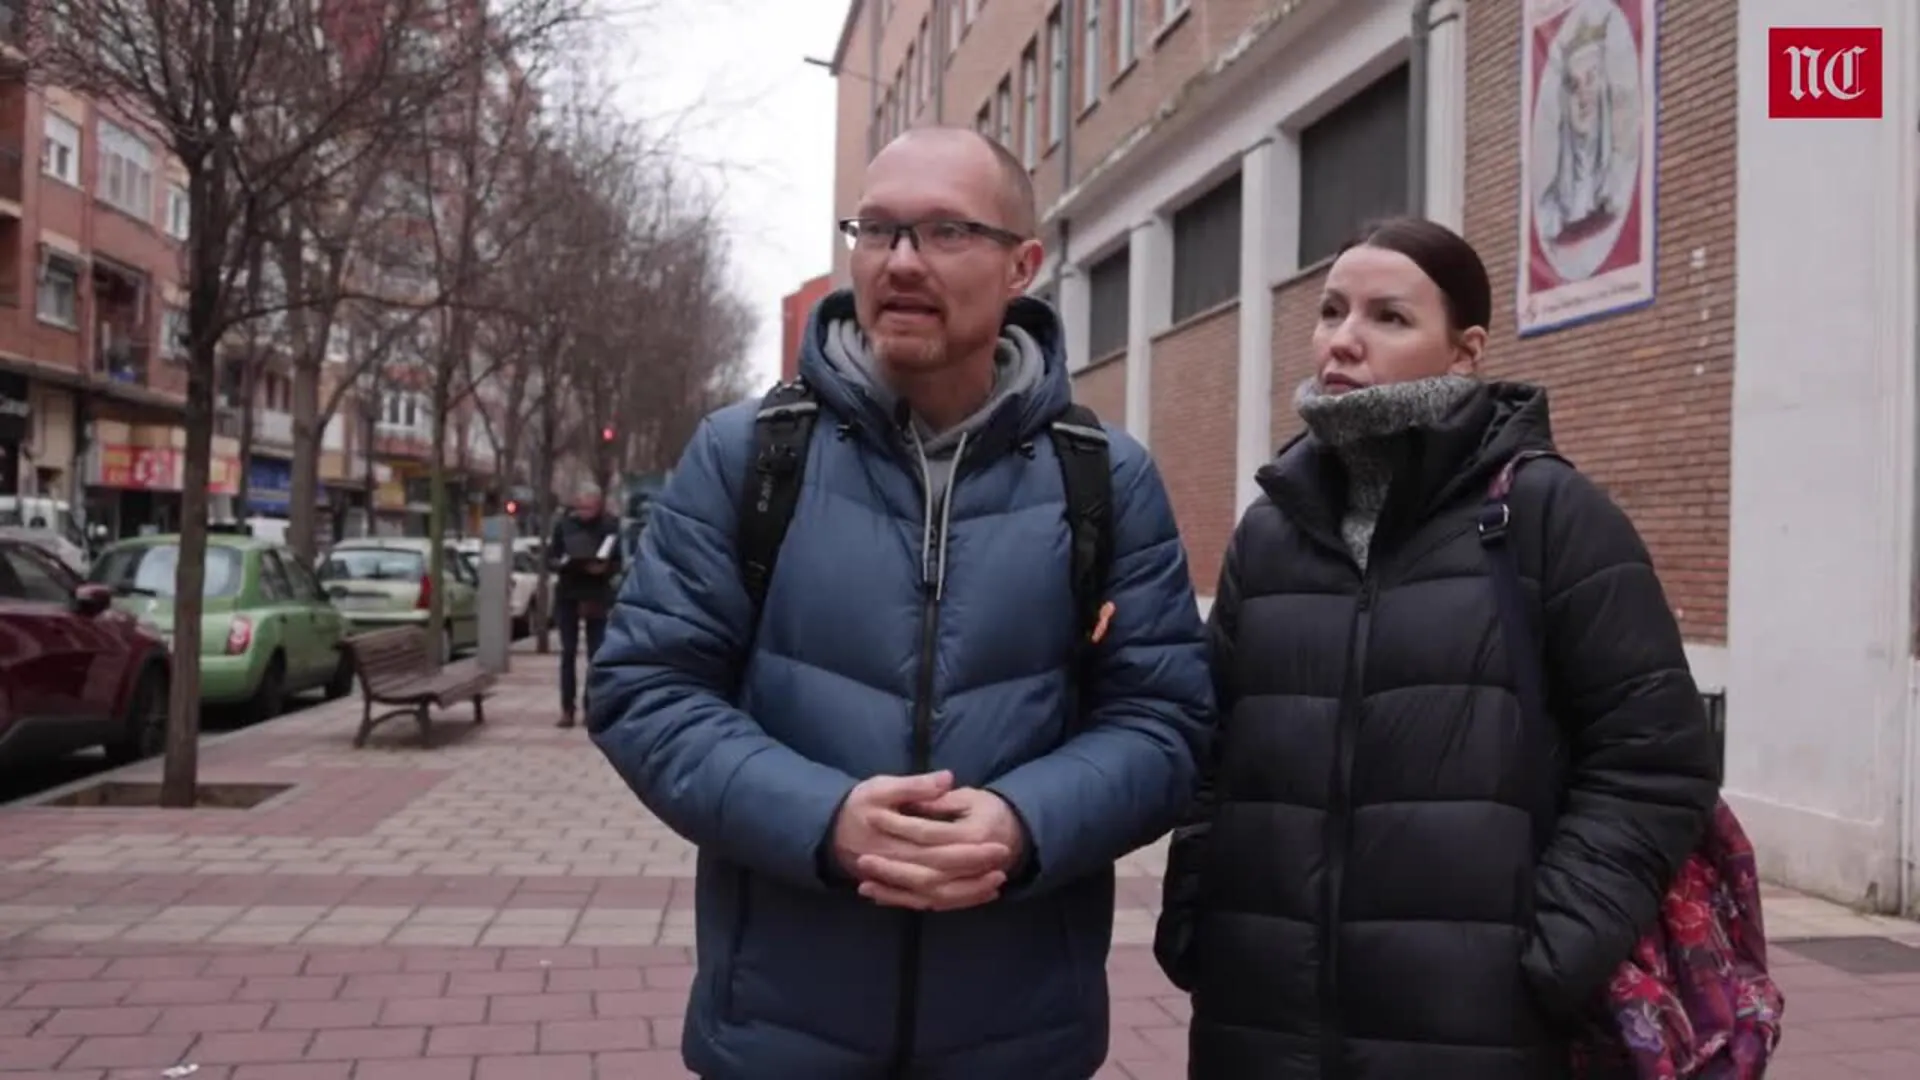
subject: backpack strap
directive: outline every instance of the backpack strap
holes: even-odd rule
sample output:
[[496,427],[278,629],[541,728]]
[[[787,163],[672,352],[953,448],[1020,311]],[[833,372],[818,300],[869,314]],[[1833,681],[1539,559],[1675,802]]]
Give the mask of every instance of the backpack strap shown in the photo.
[[1109,438],[1097,415],[1084,405],[1073,404],[1049,426],[1049,433],[1063,476],[1071,541],[1071,582],[1082,647],[1096,643],[1104,630],[1106,590],[1113,560],[1111,456]]
[[764,602],[773,572],[797,503],[819,406],[806,383],[798,380],[777,385],[765,395],[754,421],[754,453],[751,470],[741,495],[738,541],[742,580],[757,615]]
[[1481,543],[1487,554],[1497,609],[1516,692],[1529,725],[1541,724],[1547,715],[1546,698],[1542,677],[1544,655],[1525,600],[1517,556],[1509,542],[1511,519],[1510,497],[1518,469],[1531,459],[1550,458],[1570,464],[1561,454],[1543,450],[1531,450],[1518,453],[1500,469],[1489,485],[1479,516],[1478,529]]

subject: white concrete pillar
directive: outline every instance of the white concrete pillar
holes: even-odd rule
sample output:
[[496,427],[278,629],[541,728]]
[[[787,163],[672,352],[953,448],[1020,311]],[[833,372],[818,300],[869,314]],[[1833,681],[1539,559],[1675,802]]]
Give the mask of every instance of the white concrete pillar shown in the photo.
[[1274,196],[1276,163],[1272,136],[1243,152],[1241,160],[1241,185],[1240,302],[1238,312],[1238,353],[1235,513],[1236,518],[1260,495],[1254,473],[1269,460],[1274,448],[1271,441],[1273,345],[1272,328],[1272,296],[1274,241],[1272,223],[1276,210]]
[[1076,371],[1090,363],[1090,293],[1088,279],[1084,270],[1066,261],[1063,253],[1059,267],[1057,297],[1058,310],[1064,326],[1070,370]]
[[1129,238],[1129,285],[1125,404],[1125,429],[1144,446],[1151,447],[1152,359],[1152,335],[1169,325],[1172,288],[1171,270],[1172,266],[1171,223],[1166,217],[1156,216],[1134,227]]
[[1464,228],[1467,70],[1465,24],[1468,5],[1461,0],[1440,0],[1432,6],[1427,71],[1426,186],[1425,216],[1458,232]]
[[1821,26],[1883,26],[1885,115],[1881,120],[1772,120],[1768,115],[1771,28],[1806,23],[1805,0],[1747,0],[1738,10],[1738,196],[1735,250],[1701,247],[1688,252],[1693,272],[1734,259],[1737,375],[1732,381],[1729,589],[1727,787],[1770,877],[1844,901],[1914,911],[1915,778],[1920,746],[1914,723],[1913,617],[1916,479],[1916,332],[1920,327],[1920,140],[1920,6],[1909,0],[1832,0],[1819,6]]

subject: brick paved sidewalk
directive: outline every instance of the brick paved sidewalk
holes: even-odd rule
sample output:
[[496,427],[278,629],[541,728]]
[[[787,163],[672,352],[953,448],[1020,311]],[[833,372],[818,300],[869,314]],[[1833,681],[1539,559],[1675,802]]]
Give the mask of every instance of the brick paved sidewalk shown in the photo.
[[[578,731],[558,731],[553,658],[519,654],[479,730],[455,709],[427,750],[405,724],[383,729],[365,751],[349,747],[359,704],[338,701],[206,744],[202,781],[288,784],[289,790],[252,810],[77,809],[24,804],[0,808],[0,1080],[190,1077],[194,1080],[472,1080],[684,1077],[677,1046],[691,959],[691,850],[642,810]],[[1767,913],[1776,939],[1806,939],[1776,952],[1789,999],[1789,1034],[1774,1078],[1920,1077],[1920,947],[1920,929],[1780,893]],[[1184,1076],[1185,999],[1163,981],[1147,955],[1162,855],[1152,848],[1123,862],[1112,976],[1115,1023],[1105,1080],[1155,1080]],[[157,778],[156,762],[113,774],[116,779]]]

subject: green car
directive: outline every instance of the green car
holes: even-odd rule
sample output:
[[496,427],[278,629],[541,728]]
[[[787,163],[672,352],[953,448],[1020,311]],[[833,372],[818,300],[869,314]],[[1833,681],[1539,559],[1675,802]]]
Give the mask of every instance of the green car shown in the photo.
[[[330,549],[318,565],[318,577],[327,594],[351,624],[350,632],[367,632],[399,626],[427,627],[434,582],[428,575],[429,539],[413,537],[346,539]],[[443,574],[438,586],[444,589],[444,623],[433,637],[443,663],[459,651],[478,646],[478,580],[472,568],[450,543],[443,548]]]
[[[214,706],[244,705],[254,719],[268,719],[283,712],[288,694],[322,688],[330,698],[350,692],[354,675],[350,654],[340,647],[349,626],[311,571],[291,550],[258,538],[214,533],[207,541],[200,669],[202,703]],[[107,547],[92,563],[88,578],[115,591],[115,607],[155,626],[170,639],[174,623],[175,578],[179,557],[178,537],[165,535],[130,539]]]

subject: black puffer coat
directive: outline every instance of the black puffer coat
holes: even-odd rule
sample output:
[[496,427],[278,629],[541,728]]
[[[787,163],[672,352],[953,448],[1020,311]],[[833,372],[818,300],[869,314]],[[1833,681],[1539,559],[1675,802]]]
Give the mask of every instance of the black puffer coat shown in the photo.
[[1258,478],[1265,493],[1238,526],[1216,596],[1212,627],[1223,732],[1196,826],[1176,832],[1157,950],[1171,977],[1194,992],[1189,1075],[1196,1080],[1544,1080],[1565,1075],[1570,1022],[1600,1000],[1607,979],[1656,916],[1659,896],[1702,834],[1719,786],[1713,743],[1673,618],[1642,543],[1626,516],[1590,481],[1559,460],[1529,461],[1511,493],[1512,537],[1542,643],[1550,722],[1523,724],[1475,518],[1490,481],[1519,450],[1551,448],[1546,393],[1530,386],[1488,384],[1437,425],[1397,436],[1395,472],[1363,573],[1340,539],[1345,472],[1334,452],[1310,436],[1295,441]]

